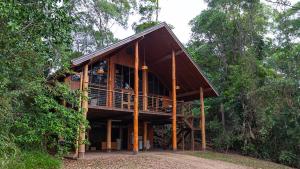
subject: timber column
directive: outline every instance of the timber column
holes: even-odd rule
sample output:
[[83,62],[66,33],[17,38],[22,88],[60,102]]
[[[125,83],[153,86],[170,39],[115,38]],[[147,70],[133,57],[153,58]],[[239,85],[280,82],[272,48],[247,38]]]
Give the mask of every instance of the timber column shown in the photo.
[[143,139],[143,144],[144,150],[147,150],[147,137],[148,133],[147,128],[147,122],[142,123],[144,124],[143,127],[144,125]]
[[[82,91],[83,99],[81,99],[82,103],[83,115],[86,120],[86,118],[88,110],[88,84],[89,80],[88,73],[88,64],[85,64],[83,68],[83,81],[82,85],[83,93]],[[81,124],[80,127],[79,145],[78,157],[80,158],[84,158],[85,150],[85,144],[83,143],[85,140],[85,129],[84,125]]]
[[[75,152],[73,157],[76,158],[80,157],[79,156],[79,143],[80,139],[79,141],[80,137],[80,129],[78,126],[77,130],[76,135],[77,133],[75,147]],[[80,85],[79,89],[81,93],[82,92],[83,82],[83,74],[84,73],[80,72]],[[79,111],[82,107],[82,100],[81,96],[82,98],[81,94],[79,97],[79,102],[78,109]]]
[[143,67],[142,65],[142,83],[143,87],[142,85],[143,99],[143,111],[147,111],[148,109],[148,68],[145,64]]
[[114,90],[114,77],[115,69],[114,64],[111,58],[109,58],[108,63],[109,65],[108,70],[109,68],[108,73],[108,95],[107,106],[109,107],[113,107],[113,103],[114,93],[113,88]]
[[138,152],[138,93],[139,95],[138,90],[139,92],[138,87],[139,83],[137,82],[139,81],[138,77],[139,59],[139,51],[138,42],[139,41],[135,42],[135,48],[134,65],[134,102],[133,125],[133,131],[134,129],[133,138],[134,136],[133,143],[133,150],[134,154],[137,154]]
[[200,87],[200,98],[201,110],[200,114],[201,112],[201,129],[202,143],[202,147],[201,145],[202,150],[205,150],[206,148],[206,141],[205,126],[205,119],[204,106],[204,102],[203,89],[204,88]]
[[176,108],[176,66],[175,53],[173,49],[172,52],[172,98],[173,102],[172,109],[172,146],[173,150],[177,150],[177,128],[176,123],[177,125],[176,118],[176,113],[177,115]]
[[111,150],[111,137],[112,125],[112,121],[113,120],[109,119],[107,121],[107,151],[110,152]]

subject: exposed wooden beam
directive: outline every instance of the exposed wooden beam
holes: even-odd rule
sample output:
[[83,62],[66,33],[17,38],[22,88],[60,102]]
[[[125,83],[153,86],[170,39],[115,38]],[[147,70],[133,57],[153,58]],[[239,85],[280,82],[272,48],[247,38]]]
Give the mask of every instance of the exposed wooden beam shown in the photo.
[[[172,55],[172,53],[167,55],[166,55],[162,57],[153,63],[151,63],[151,65],[155,65],[161,62],[165,61],[169,59],[171,59]],[[175,53],[176,56],[184,52],[181,50],[180,50],[176,52]]]
[[[85,64],[83,70],[83,75],[82,90],[83,90],[82,94],[84,98],[82,99],[82,103],[81,103],[83,111],[83,115],[86,120],[88,109],[88,84],[89,80],[88,71],[88,64]],[[81,124],[80,127],[79,145],[78,157],[80,158],[84,158],[85,152],[85,143],[84,145],[85,137],[85,128],[83,124]]]
[[175,52],[176,51],[172,50],[172,102],[173,100],[172,105],[172,146],[173,150],[177,150],[177,128],[176,123],[177,125],[176,118],[177,113],[176,110],[176,78],[176,67]]
[[138,152],[138,96],[139,92],[138,88],[139,82],[138,76],[139,62],[139,45],[137,40],[135,43],[135,48],[134,65],[134,114],[133,121],[134,125],[133,128],[134,132],[133,137],[134,135],[133,151],[136,155]]
[[[199,90],[195,90],[195,91],[188,92],[180,94],[177,96],[178,98],[192,95],[199,94]],[[203,93],[210,92],[208,91],[213,91],[213,89],[211,88],[207,88],[203,90]]]
[[200,99],[201,113],[200,111],[201,115],[201,130],[202,142],[201,146],[202,150],[205,150],[206,148],[206,140],[205,125],[205,117],[204,106],[204,102],[203,89],[204,88],[200,87]]

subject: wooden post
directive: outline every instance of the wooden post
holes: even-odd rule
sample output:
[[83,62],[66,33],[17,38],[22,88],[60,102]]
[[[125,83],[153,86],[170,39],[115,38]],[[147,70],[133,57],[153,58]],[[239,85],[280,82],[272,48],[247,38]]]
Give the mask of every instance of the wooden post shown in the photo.
[[147,150],[147,143],[146,145],[147,141],[147,134],[148,136],[147,127],[147,122],[144,122],[144,126],[143,139],[144,150]]
[[122,150],[123,134],[123,128],[120,124],[119,129],[119,133],[120,145],[121,143],[120,148],[119,150]]
[[107,151],[110,152],[111,150],[111,137],[112,125],[112,121],[113,120],[109,119],[107,121],[107,142],[106,140],[107,144]]
[[131,126],[129,125],[127,125],[127,150],[130,150],[131,148],[132,141],[131,134],[131,129],[130,131]]
[[191,150],[194,151],[194,146],[195,148],[194,143],[194,131],[195,130],[191,129]]
[[113,63],[111,58],[109,58],[109,64],[108,79],[109,79],[108,82],[108,94],[107,103],[108,107],[113,107],[113,96],[114,98],[113,94],[114,95],[113,91],[114,87],[114,63]]
[[182,149],[184,152],[185,148],[185,134],[186,133],[182,132],[182,143],[183,141]]
[[177,150],[177,136],[176,115],[176,66],[175,53],[173,49],[172,51],[172,98],[173,102],[172,109],[172,146],[173,150]]
[[143,97],[143,110],[146,111],[148,110],[148,67],[144,65],[143,67],[142,65],[142,72],[143,70],[142,74],[143,72],[142,77],[142,81],[143,89],[142,87]]
[[[77,128],[77,134],[75,146],[75,152],[73,157],[77,157],[79,156],[78,152],[79,154],[79,144],[80,132],[80,128]],[[82,92],[83,82],[83,74],[84,73],[80,72],[80,85],[79,89],[81,93]],[[82,99],[80,94],[79,98],[79,102],[78,109],[80,110],[82,106]]]
[[201,106],[200,104],[201,108],[201,128],[202,144],[202,150],[205,150],[206,148],[206,142],[205,127],[205,119],[204,106],[204,102],[203,89],[204,88],[200,87],[200,100]]
[[139,49],[138,42],[135,42],[135,48],[134,71],[134,115],[133,119],[134,127],[133,125],[134,133],[134,137],[133,150],[134,154],[137,154],[138,152],[138,93],[139,95],[138,90],[139,92],[138,88],[139,82],[138,76],[139,60]]
[[[86,118],[88,110],[88,84],[89,80],[88,73],[88,64],[85,64],[83,68],[83,78],[82,87],[83,91],[82,94],[84,98],[83,97],[82,102],[83,116]],[[83,143],[85,140],[85,129],[84,125],[81,124],[80,127],[79,145],[78,157],[80,158],[84,158],[85,150],[85,144]]]

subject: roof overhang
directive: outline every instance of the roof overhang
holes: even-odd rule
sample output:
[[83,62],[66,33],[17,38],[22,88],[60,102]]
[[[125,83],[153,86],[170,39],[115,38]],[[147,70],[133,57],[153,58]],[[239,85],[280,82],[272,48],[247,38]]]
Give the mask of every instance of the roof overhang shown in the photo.
[[141,59],[144,59],[150,71],[151,71],[167,86],[171,88],[171,53],[174,49],[176,56],[176,73],[177,85],[181,87],[177,91],[178,100],[193,100],[200,97],[200,87],[202,87],[204,92],[204,97],[213,97],[218,96],[218,92],[214,88],[202,72],[198,65],[193,61],[185,49],[183,45],[178,39],[166,23],[162,23],[131,36],[94,52],[72,60],[72,64],[73,68],[77,68],[84,64],[93,62],[105,57],[111,56],[121,50],[125,48],[133,47],[134,42],[139,41],[139,55]]

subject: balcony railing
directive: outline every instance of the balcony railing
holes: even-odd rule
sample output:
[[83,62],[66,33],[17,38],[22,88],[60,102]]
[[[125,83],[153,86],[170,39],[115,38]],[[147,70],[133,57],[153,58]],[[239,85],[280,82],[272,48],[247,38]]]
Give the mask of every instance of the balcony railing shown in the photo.
[[[103,86],[95,84],[89,84],[89,105],[92,106],[96,106],[112,108],[124,110],[131,111],[134,109],[134,94],[133,90],[125,89],[107,90],[106,86]],[[172,111],[172,100],[165,96],[155,95],[153,95],[143,96],[141,92],[138,97],[139,97],[138,102],[139,100],[139,107],[138,107],[140,111],[158,112],[171,113]],[[184,103],[182,102],[177,102],[177,114],[181,113],[181,103]]]

